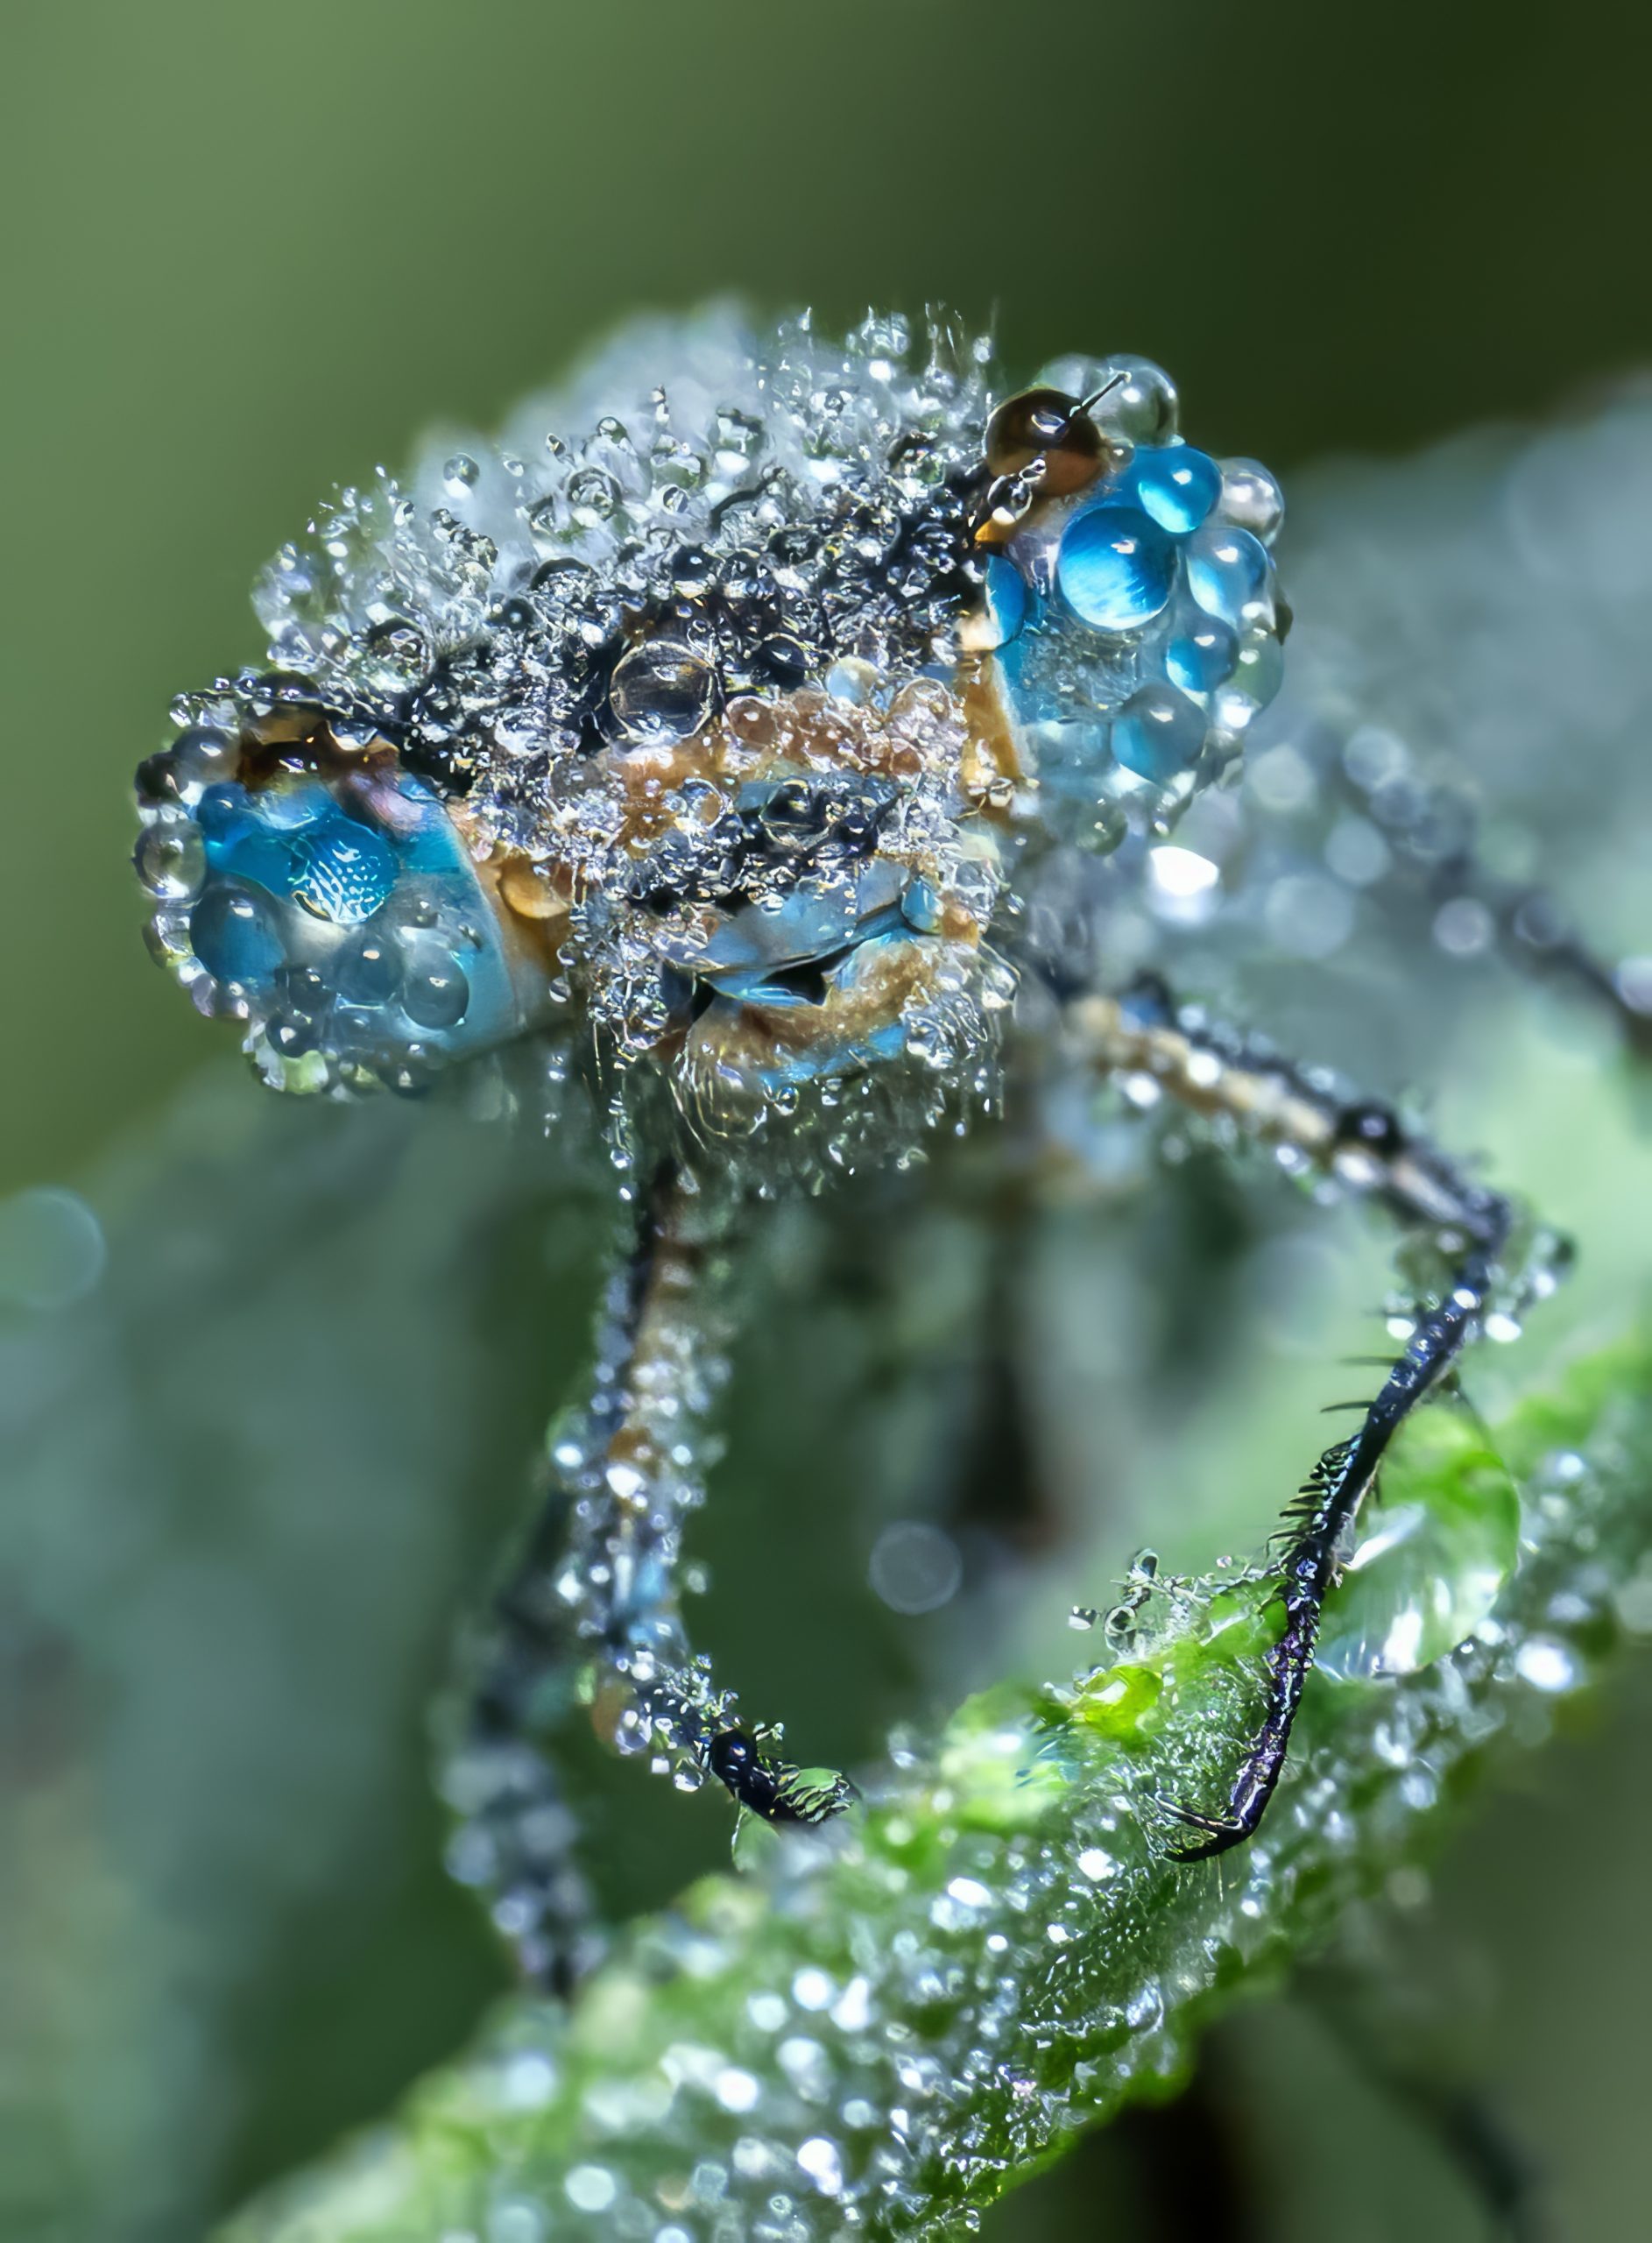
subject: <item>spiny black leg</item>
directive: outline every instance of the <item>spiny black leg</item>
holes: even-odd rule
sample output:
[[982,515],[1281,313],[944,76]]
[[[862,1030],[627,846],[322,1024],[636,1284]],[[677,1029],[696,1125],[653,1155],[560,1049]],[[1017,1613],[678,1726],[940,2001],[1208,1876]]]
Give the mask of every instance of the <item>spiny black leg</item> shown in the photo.
[[1112,1073],[1144,1075],[1194,1111],[1230,1122],[1260,1142],[1288,1148],[1298,1161],[1381,1203],[1402,1227],[1434,1241],[1444,1271],[1436,1298],[1419,1308],[1410,1335],[1352,1436],[1324,1451],[1287,1518],[1278,1570],[1285,1625],[1267,1655],[1267,1709],[1221,1812],[1165,1801],[1168,1813],[1202,1836],[1172,1856],[1188,1863],[1214,1857],[1253,1835],[1277,1785],[1315,1651],[1324,1601],[1338,1575],[1340,1553],[1394,1434],[1412,1412],[1450,1379],[1462,1350],[1479,1327],[1508,1249],[1514,1213],[1507,1199],[1473,1181],[1436,1147],[1410,1135],[1385,1105],[1338,1097],[1317,1078],[1265,1047],[1217,1027],[1194,1008],[1179,1008],[1157,979],[1118,999],[1089,993],[1067,1004],[1070,1029],[1093,1065]]
[[816,1822],[840,1810],[854,1794],[843,1778],[810,1776],[774,1754],[775,1730],[741,1724],[733,1695],[716,1686],[708,1662],[691,1649],[680,1606],[683,1524],[702,1498],[702,1465],[707,1420],[721,1381],[723,1351],[729,1337],[728,1236],[734,1204],[709,1199],[693,1178],[666,1165],[638,1192],[634,1226],[606,1289],[589,1400],[555,1432],[553,1486],[519,1559],[494,1602],[458,1744],[442,1787],[462,1819],[449,1857],[456,1876],[489,1893],[496,1922],[514,1944],[525,1976],[561,1991],[593,1952],[584,1889],[573,1864],[574,1826],[544,1740],[575,1702],[589,1705],[598,1727],[623,1752],[641,1756],[687,1789],[714,1777],[740,1805],[774,1822]]
[[1171,1858],[1190,1863],[1216,1856],[1253,1835],[1280,1779],[1305,1681],[1313,1662],[1324,1603],[1338,1574],[1338,1552],[1397,1428],[1448,1373],[1483,1309],[1491,1279],[1492,1259],[1478,1250],[1463,1258],[1444,1302],[1420,1318],[1403,1355],[1394,1363],[1354,1437],[1325,1451],[1303,1491],[1279,1567],[1286,1626],[1267,1656],[1269,1681],[1267,1710],[1234,1783],[1225,1815],[1210,1815],[1175,1802],[1163,1802],[1173,1818],[1205,1834],[1202,1842],[1173,1850]]

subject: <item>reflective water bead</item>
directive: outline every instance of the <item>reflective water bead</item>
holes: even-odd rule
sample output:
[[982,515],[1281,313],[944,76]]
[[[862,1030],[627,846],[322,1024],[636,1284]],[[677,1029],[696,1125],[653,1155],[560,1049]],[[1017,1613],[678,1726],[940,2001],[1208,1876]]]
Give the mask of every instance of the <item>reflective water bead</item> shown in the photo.
[[1251,533],[1265,544],[1271,544],[1283,521],[1284,502],[1280,487],[1269,471],[1254,460],[1238,456],[1223,462],[1220,513],[1225,520]]
[[300,902],[319,916],[338,924],[355,924],[371,916],[388,897],[396,880],[396,860],[387,843],[368,828],[342,816],[300,837],[293,843],[293,892]]
[[618,485],[611,476],[601,468],[587,467],[572,475],[566,487],[566,499],[575,523],[584,528],[594,528],[611,518],[621,498]]
[[1239,642],[1233,631],[1218,618],[1199,614],[1198,619],[1170,640],[1164,653],[1165,669],[1173,684],[1188,692],[1210,692],[1231,674],[1239,654]]
[[1133,494],[1145,511],[1161,526],[1174,534],[1185,534],[1197,528],[1210,513],[1222,489],[1222,474],[1213,459],[1190,446],[1182,444],[1140,449],[1132,463],[1130,480]]
[[402,1008],[416,1024],[433,1030],[454,1027],[464,1017],[470,998],[469,982],[462,966],[440,945],[433,942],[410,947],[401,1000]]
[[202,792],[195,807],[195,817],[209,840],[229,835],[249,813],[250,799],[244,788],[237,781],[222,780],[208,786]]
[[1234,626],[1253,619],[1251,611],[1262,600],[1269,584],[1270,566],[1266,550],[1253,535],[1242,528],[1213,525],[1197,533],[1187,548],[1188,583],[1195,598],[1205,611]]
[[1056,570],[1059,590],[1075,613],[1096,628],[1116,632],[1135,629],[1160,612],[1168,598],[1175,567],[1175,548],[1167,533],[1136,507],[1108,505],[1090,508],[1070,520],[1060,543]]
[[1175,433],[1178,400],[1174,384],[1162,368],[1146,357],[1113,356],[1104,361],[1096,374],[1095,388],[1105,392],[1091,407],[1091,416],[1106,435],[1140,445],[1161,444]]
[[[1260,629],[1247,633],[1240,645],[1232,676],[1218,694],[1213,712],[1218,722],[1235,729],[1274,699],[1283,680],[1284,653],[1276,636]],[[1238,712],[1242,702],[1245,712],[1241,718]]]
[[202,788],[227,777],[233,766],[233,744],[224,732],[211,726],[192,726],[180,734],[164,757],[169,778],[168,792],[187,804],[195,800]]
[[340,952],[333,974],[339,994],[350,1003],[371,1007],[386,1003],[395,996],[401,980],[402,961],[394,943],[386,935],[365,932]]
[[363,669],[364,682],[373,690],[393,696],[413,690],[423,682],[431,666],[431,651],[424,633],[410,622],[393,618],[375,626],[367,637]]
[[1138,776],[1162,784],[1182,775],[1196,762],[1204,743],[1206,727],[1204,714],[1184,694],[1169,686],[1147,685],[1131,696],[1112,722],[1112,746],[1116,761]]
[[171,901],[182,900],[196,892],[205,874],[205,856],[200,829],[191,822],[152,824],[141,836],[135,853],[135,862],[140,879],[152,895]]
[[283,962],[284,952],[277,923],[276,908],[257,890],[220,881],[208,888],[195,905],[190,916],[190,938],[197,959],[216,980],[251,987],[266,984]]
[[615,668],[611,686],[611,701],[615,718],[633,739],[648,746],[668,745],[696,733],[712,711],[715,680],[710,667],[681,640],[662,637],[640,640],[624,655]]
[[205,789],[197,806],[197,817],[205,838],[205,857],[210,870],[258,883],[283,899],[292,892],[295,873],[289,835],[272,827],[264,799],[255,803],[237,782],[221,782]]

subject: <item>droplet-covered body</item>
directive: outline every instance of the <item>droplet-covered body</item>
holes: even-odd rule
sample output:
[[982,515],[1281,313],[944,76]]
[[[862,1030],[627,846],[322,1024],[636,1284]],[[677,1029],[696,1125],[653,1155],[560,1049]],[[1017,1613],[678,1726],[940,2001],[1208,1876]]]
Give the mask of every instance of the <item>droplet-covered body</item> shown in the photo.
[[640,391],[630,368],[593,376],[588,435],[526,408],[499,442],[445,437],[408,482],[342,492],[259,583],[271,664],[179,704],[180,737],[142,773],[139,870],[154,899],[151,941],[205,1010],[239,1018],[265,1079],[292,1089],[417,1088],[445,1063],[540,1028],[661,1075],[696,1133],[746,1136],[779,1120],[800,1140],[822,1118],[839,1163],[991,1092],[993,1049],[1015,980],[1001,938],[1017,873],[1057,846],[1110,846],[1131,821],[1156,831],[1233,757],[1247,716],[1276,682],[1269,485],[1250,462],[1227,471],[1179,440],[1170,383],[1146,361],[1077,362],[996,406],[986,350],[944,326],[920,350],[902,321],[872,318],[840,346],[794,322],[766,339],[734,330]]

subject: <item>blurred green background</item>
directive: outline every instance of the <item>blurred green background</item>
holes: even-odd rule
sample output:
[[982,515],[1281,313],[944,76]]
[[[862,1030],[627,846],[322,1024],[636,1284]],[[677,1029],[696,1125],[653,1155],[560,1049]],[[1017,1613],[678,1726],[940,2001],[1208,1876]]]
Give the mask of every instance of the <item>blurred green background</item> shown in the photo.
[[[964,0],[600,5],[534,0],[45,5],[14,0],[0,32],[0,195],[6,213],[0,410],[7,460],[0,636],[7,692],[6,1045],[0,1188],[72,1178],[203,1061],[213,1040],[144,957],[129,876],[128,769],[162,737],[169,695],[256,651],[246,585],[328,484],[400,458],[431,419],[489,421],[617,317],[731,290],[839,322],[871,302],[946,301],[996,326],[1013,365],[1064,349],[1145,350],[1175,371],[1200,441],[1291,466],[1337,449],[1397,450],[1469,421],[1547,410],[1572,389],[1652,359],[1645,81],[1628,62],[1641,23],[1630,8],[1401,5],[1357,14],[1312,4],[995,7]],[[1453,1935],[1479,1942],[1501,1994],[1500,2065],[1520,2121],[1572,2175],[1582,2234],[1609,2235],[1652,2188],[1641,2105],[1652,2070],[1652,1941],[1641,1919],[1650,1689],[1643,1673],[1607,1729],[1467,1841],[1447,1880]],[[212,2201],[322,2141],[441,2051],[493,1982],[492,1964],[427,1866],[414,1868],[362,1961],[360,1893],[310,1892],[299,1921],[248,1966],[234,2013],[249,2080],[200,2183]],[[1451,2184],[1293,2013],[1225,2034],[1216,2073],[1277,2235],[1473,2234]],[[1002,2233],[1079,2236],[1129,2202],[1162,2155],[1108,2147],[1014,2201]],[[498,1518],[540,1405],[520,1334],[500,1376]],[[428,1989],[408,1992],[405,1969],[432,1922]],[[95,2233],[176,2235],[111,2210]],[[34,2232],[81,2243],[86,2213]]]

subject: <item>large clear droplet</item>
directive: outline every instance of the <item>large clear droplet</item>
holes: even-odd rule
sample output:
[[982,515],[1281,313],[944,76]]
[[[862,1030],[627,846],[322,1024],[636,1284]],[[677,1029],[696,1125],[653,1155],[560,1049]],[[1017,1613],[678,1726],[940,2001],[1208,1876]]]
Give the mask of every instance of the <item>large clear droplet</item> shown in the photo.
[[277,906],[259,891],[221,881],[207,888],[190,916],[190,935],[195,955],[216,980],[250,988],[266,985],[286,956],[278,927]]
[[1359,1539],[1339,1586],[1328,1602],[1316,1662],[1324,1671],[1347,1680],[1408,1673],[1428,1666],[1461,1644],[1488,1613],[1516,1565],[1521,1509],[1513,1478],[1472,1417],[1459,1406],[1443,1401],[1427,1407],[1402,1428],[1360,1523]]
[[1162,786],[1195,765],[1205,742],[1205,719],[1200,709],[1174,686],[1149,684],[1131,696],[1114,719],[1112,735],[1112,751],[1118,761],[1136,775]]
[[1107,435],[1136,444],[1161,444],[1175,434],[1178,400],[1175,385],[1162,368],[1148,358],[1114,355],[1101,363],[1092,377],[1092,389],[1103,392],[1091,408],[1092,416]]
[[1096,628],[1118,633],[1137,629],[1160,612],[1168,601],[1175,573],[1175,548],[1169,535],[1139,508],[1122,506],[1097,506],[1074,518],[1063,535],[1057,563],[1057,583],[1072,612]]
[[1235,626],[1261,619],[1257,608],[1267,591],[1270,570],[1267,552],[1255,537],[1244,529],[1212,526],[1199,532],[1190,542],[1187,553],[1188,583],[1195,599],[1205,612]]
[[710,666],[681,641],[667,638],[645,639],[631,648],[616,666],[610,690],[614,716],[631,739],[646,746],[667,745],[692,736],[710,716],[715,682]]
[[1222,472],[1212,459],[1189,444],[1142,447],[1133,461],[1128,482],[1135,498],[1145,511],[1163,527],[1177,534],[1187,534],[1198,527],[1209,515],[1223,487]]

